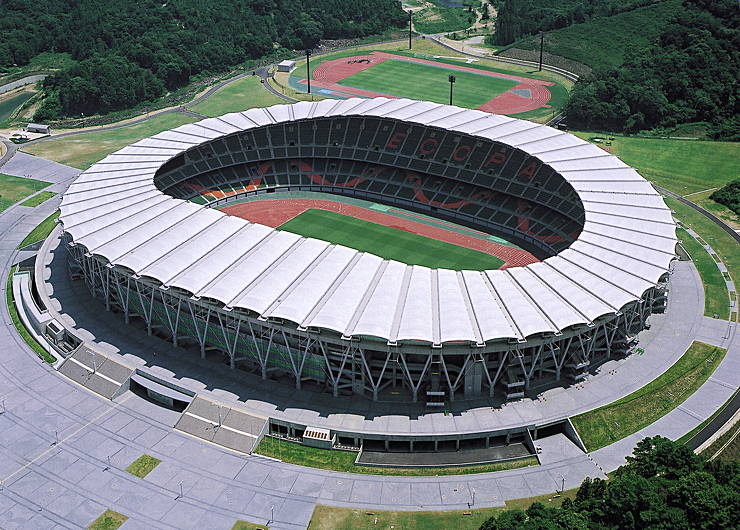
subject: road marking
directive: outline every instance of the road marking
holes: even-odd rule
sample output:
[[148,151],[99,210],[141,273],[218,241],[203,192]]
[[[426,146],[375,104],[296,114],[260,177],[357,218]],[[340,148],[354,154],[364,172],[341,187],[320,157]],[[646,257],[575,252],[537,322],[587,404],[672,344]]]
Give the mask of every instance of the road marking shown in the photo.
[[120,386],[122,383],[114,380],[90,368],[79,361],[72,357],[70,357],[67,359],[82,367],[93,374],[93,375],[97,375],[102,378],[116,385]]
[[[223,424],[219,427],[230,431],[242,435],[256,439],[258,436],[242,431],[236,429]],[[210,424],[214,426],[218,425],[211,420],[197,415],[191,412],[187,411],[183,414],[190,416],[199,420]]]

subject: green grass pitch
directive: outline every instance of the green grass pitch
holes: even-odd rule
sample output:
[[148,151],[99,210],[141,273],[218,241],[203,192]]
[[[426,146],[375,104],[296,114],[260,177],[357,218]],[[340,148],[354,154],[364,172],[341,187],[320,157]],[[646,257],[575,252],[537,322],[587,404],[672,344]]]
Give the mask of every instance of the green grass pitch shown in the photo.
[[310,209],[280,226],[279,230],[285,230],[305,237],[309,237],[348,247],[363,252],[367,252],[386,259],[394,260],[411,265],[420,265],[431,268],[443,268],[455,270],[488,270],[501,268],[505,261],[488,254],[385,226],[324,210]]
[[450,88],[449,75],[455,75],[456,79],[453,88],[453,104],[467,108],[477,108],[499,95],[516,86],[519,82],[482,74],[478,74],[446,68],[442,65],[438,67],[408,61],[386,60],[372,67],[343,79],[340,84],[346,86],[415,99],[432,101],[438,103],[449,104]]

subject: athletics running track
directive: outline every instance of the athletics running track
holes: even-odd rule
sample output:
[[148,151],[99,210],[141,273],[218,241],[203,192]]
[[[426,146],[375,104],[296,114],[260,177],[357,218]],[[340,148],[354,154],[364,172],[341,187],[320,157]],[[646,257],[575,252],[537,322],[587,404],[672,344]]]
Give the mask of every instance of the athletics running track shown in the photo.
[[[284,199],[282,200],[262,200],[243,203],[221,209],[225,213],[257,223],[273,227],[278,227],[309,209],[318,209],[331,211],[386,226],[493,255],[505,261],[501,269],[525,265],[540,261],[531,254],[521,249],[504,245],[484,239],[485,235],[472,229],[462,229],[469,231],[471,236],[443,228],[452,225],[441,221],[435,221],[435,226],[382,212],[345,203],[318,199]],[[404,211],[404,216],[415,216]],[[458,230],[462,227],[454,226]]]
[[[313,70],[313,86],[323,89],[355,96],[368,97],[384,96],[389,97],[400,97],[346,86],[338,84],[344,79],[352,75],[377,65],[387,60],[398,60],[419,63],[439,67],[440,63],[429,60],[400,56],[376,51],[369,55],[353,57],[351,63],[349,58],[342,58],[323,62]],[[505,74],[489,72],[471,67],[443,64],[444,68],[516,81],[520,83],[506,92],[492,99],[476,109],[491,113],[502,114],[514,114],[526,112],[543,107],[549,108],[548,103],[552,95],[547,87],[555,83],[524,78]],[[306,84],[305,78],[299,83]]]

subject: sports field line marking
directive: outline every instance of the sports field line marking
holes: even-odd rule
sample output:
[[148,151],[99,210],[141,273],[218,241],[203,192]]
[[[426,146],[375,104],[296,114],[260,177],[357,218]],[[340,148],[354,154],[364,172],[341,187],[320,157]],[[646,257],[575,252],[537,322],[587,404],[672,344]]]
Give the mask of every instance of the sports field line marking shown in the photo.
[[122,383],[114,380],[102,374],[97,371],[90,368],[72,357],[69,357],[68,359],[78,365],[82,367],[88,371],[92,374],[97,375],[106,380],[120,386]]
[[[222,423],[220,427],[229,431],[249,437],[256,439],[258,436],[242,431],[236,429],[225,425]],[[218,426],[213,421],[203,417],[197,415],[191,412],[187,411],[184,414],[214,426]]]

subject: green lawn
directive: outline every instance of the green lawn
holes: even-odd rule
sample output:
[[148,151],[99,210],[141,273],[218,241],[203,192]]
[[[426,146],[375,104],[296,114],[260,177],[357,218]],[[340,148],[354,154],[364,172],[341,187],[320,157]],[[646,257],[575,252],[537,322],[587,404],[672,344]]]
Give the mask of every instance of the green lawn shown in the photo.
[[179,113],[173,113],[155,117],[141,124],[110,130],[96,130],[91,128],[89,133],[77,135],[72,137],[55,139],[23,147],[21,151],[83,170],[88,169],[92,164],[102,159],[106,156],[137,141],[184,124],[196,122],[198,119]]
[[341,85],[393,95],[448,104],[450,93],[449,75],[455,75],[456,79],[453,88],[453,104],[464,108],[476,108],[517,85],[516,81],[486,75],[454,70],[440,66],[433,66],[399,60],[388,60],[343,79]]
[[[416,12],[413,16],[414,29],[419,32],[425,34],[444,33],[461,30],[471,27],[476,20],[477,16],[476,12],[469,12],[467,7],[449,7],[441,4],[435,0],[432,0],[426,4],[423,10]],[[467,5],[473,4],[476,8],[480,8],[480,1],[466,1]]]
[[115,530],[121,526],[128,518],[128,517],[112,510],[108,509],[87,527],[90,530]]
[[38,206],[43,203],[47,200],[57,195],[52,192],[41,192],[28,199],[21,204],[22,206],[33,207]]
[[570,418],[589,452],[594,451],[624,438],[655,422],[682,403],[708,379],[724,357],[726,350],[699,342],[694,342],[684,355],[664,373],[640,389],[621,399],[603,407]]
[[15,110],[36,94],[34,92],[26,91],[14,96],[0,101],[0,124],[11,117]]
[[[431,511],[393,511],[363,510],[317,505],[310,521],[310,530],[384,530],[394,528],[398,529],[425,530],[478,530],[486,520],[504,510],[518,508],[525,510],[534,502],[541,502],[549,508],[559,508],[566,498],[574,500],[577,490],[576,489],[566,490],[561,496],[545,495],[508,501],[505,507],[487,508],[478,508],[474,506],[469,510]],[[377,525],[374,523],[377,516]]]
[[232,112],[238,112],[257,107],[265,107],[277,104],[285,104],[286,102],[271,93],[261,85],[259,76],[249,76],[240,80],[230,83],[203,102],[190,107],[191,111],[211,117],[217,117]]
[[699,242],[692,237],[683,229],[677,229],[677,237],[683,242],[683,246],[691,256],[704,284],[705,300],[704,316],[713,316],[718,313],[719,318],[725,319],[729,317],[730,306],[727,287],[725,281],[714,260]]
[[432,268],[444,268],[456,270],[484,270],[497,269],[505,262],[488,254],[447,243],[329,211],[310,209],[280,226],[279,229],[352,248],[362,252],[368,252],[386,259],[394,260],[411,265],[421,265]]
[[264,525],[266,524],[259,525],[240,520],[237,520],[231,529],[232,530],[269,530],[269,525]]
[[22,248],[32,243],[45,239],[51,232],[55,226],[60,213],[58,210],[49,216],[30,232],[17,248]]
[[0,211],[3,211],[24,198],[36,192],[49,186],[51,183],[28,178],[24,178],[0,174]]
[[[616,136],[612,144],[610,152],[619,156],[622,161],[638,170],[641,175],[660,186],[684,196],[712,188],[720,187],[737,178],[740,174],[740,142],[714,142],[691,140],[652,139]],[[587,139],[594,133],[576,132],[577,136]]]
[[308,447],[297,443],[282,440],[278,438],[264,437],[254,452],[255,453],[279,459],[284,462],[303,466],[349,473],[354,473],[374,475],[409,476],[464,475],[470,474],[495,472],[526,467],[539,464],[535,456],[514,461],[470,466],[462,466],[434,468],[390,468],[354,465],[358,453],[347,451],[331,450]]
[[127,467],[125,471],[139,478],[143,478],[155,468],[162,461],[149,455],[144,454]]

